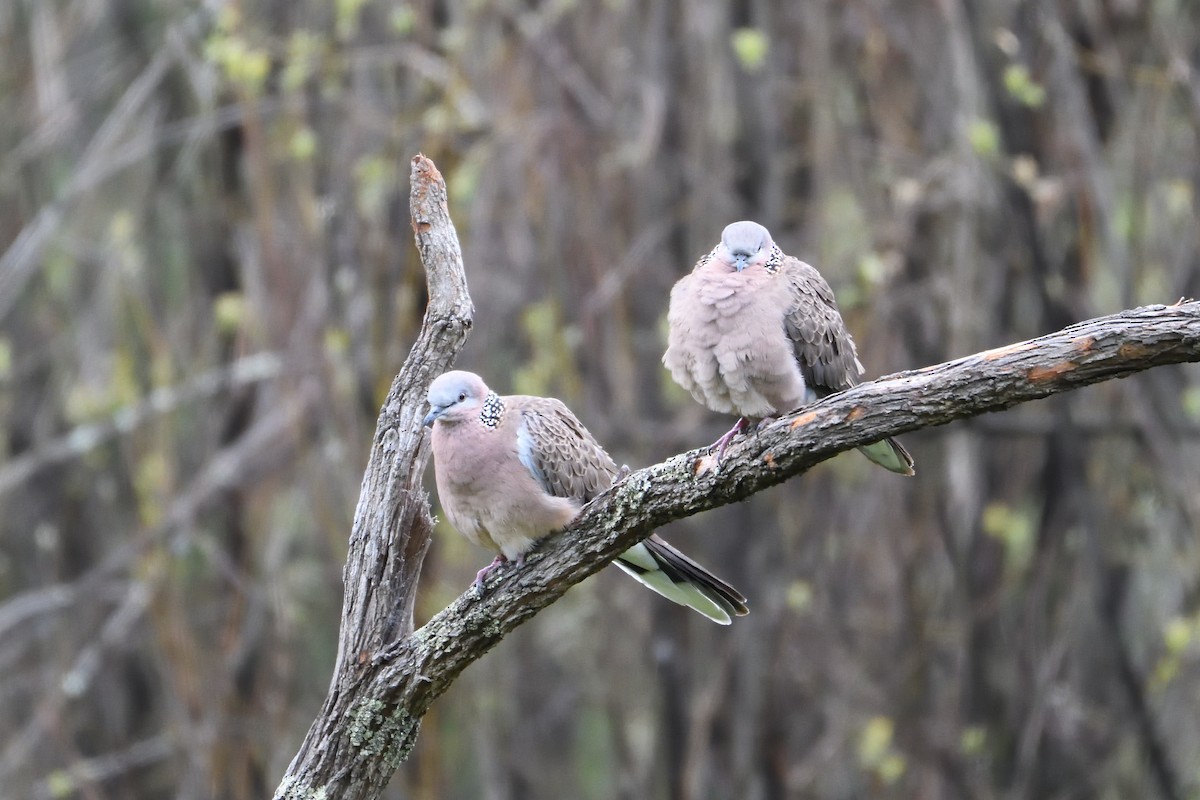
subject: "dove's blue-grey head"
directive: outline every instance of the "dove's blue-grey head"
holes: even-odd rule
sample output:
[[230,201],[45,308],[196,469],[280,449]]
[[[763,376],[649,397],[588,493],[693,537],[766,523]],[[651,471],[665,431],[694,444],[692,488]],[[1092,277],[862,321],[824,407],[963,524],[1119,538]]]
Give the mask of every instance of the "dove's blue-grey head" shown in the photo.
[[433,381],[427,393],[427,399],[431,408],[423,421],[424,426],[432,426],[435,421],[440,419],[446,422],[456,422],[478,414],[490,391],[481,377],[471,372],[455,370],[444,373]]
[[722,234],[721,242],[716,249],[715,254],[722,262],[740,272],[748,267],[765,264],[770,257],[773,249],[773,241],[769,232],[764,226],[753,221],[745,220],[727,225]]

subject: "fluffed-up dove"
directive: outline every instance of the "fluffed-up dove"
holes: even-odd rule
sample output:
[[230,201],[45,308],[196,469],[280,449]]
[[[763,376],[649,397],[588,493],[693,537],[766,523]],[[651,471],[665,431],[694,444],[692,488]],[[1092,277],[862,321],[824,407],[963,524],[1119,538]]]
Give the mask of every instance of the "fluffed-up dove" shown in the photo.
[[[815,268],[782,252],[764,226],[752,221],[739,221],[725,227],[719,244],[673,287],[670,298],[668,347],[662,360],[676,382],[711,410],[741,415],[734,427],[714,444],[719,462],[728,443],[753,421],[769,419],[858,384],[864,370],[828,283]],[[898,474],[915,475],[913,458],[900,443],[890,438],[859,448],[870,460]]]
[[[621,470],[574,414],[558,399],[529,396],[501,396],[490,390],[481,377],[468,371],[450,371],[433,380],[428,393],[430,410],[423,423],[431,427],[436,483],[441,505],[450,522],[473,543],[498,553],[492,563],[478,572],[475,583],[480,589],[488,573],[512,559],[522,564],[526,552],[541,538],[568,525],[588,501],[612,485]],[[746,600],[738,591],[654,534],[618,556],[614,563],[650,589],[721,624],[729,624],[732,616],[747,614]]]

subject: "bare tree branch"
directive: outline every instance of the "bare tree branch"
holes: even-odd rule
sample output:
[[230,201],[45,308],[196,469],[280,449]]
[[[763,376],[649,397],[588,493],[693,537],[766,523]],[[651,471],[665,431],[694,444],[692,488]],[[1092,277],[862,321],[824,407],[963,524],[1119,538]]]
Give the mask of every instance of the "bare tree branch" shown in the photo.
[[448,366],[470,327],[471,313],[456,242],[444,205],[444,187],[430,161],[414,158],[413,199],[414,225],[431,286],[424,327],[384,406],[358,506],[345,574],[346,596],[338,658],[329,698],[277,791],[276,798],[375,798],[412,747],[421,717],[456,677],[505,635],[656,528],[674,520],[737,501],[797,475],[836,454],[885,437],[966,418],[1161,365],[1200,360],[1200,302],[1149,306],[1083,322],[1046,336],[868,383],[804,408],[733,444],[718,470],[702,450],[690,451],[636,472],[590,503],[567,531],[535,548],[523,568],[502,570],[479,599],[466,593],[415,632],[410,621],[416,580],[429,537],[431,519],[418,481],[428,453],[420,424],[425,389],[432,377]]
[[327,699],[278,788],[276,797],[324,797],[323,787],[340,787],[328,796],[376,797],[395,771],[395,753],[382,748],[383,743],[415,741],[420,714],[411,714],[405,706],[389,704],[387,698],[369,695],[363,679],[377,672],[372,660],[391,642],[411,640],[417,581],[432,532],[428,498],[422,487],[422,474],[430,453],[421,425],[429,382],[449,367],[471,328],[474,311],[467,288],[458,238],[449,216],[445,182],[432,161],[420,155],[412,160],[410,202],[413,228],[427,278],[429,302],[419,335],[390,389],[379,418],[355,516],[344,574],[344,601],[337,659]]

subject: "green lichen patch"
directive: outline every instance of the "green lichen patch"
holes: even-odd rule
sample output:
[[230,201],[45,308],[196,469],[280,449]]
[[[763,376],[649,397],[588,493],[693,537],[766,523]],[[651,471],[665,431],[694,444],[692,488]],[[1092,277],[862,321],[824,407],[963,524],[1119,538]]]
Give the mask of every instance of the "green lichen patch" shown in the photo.
[[420,720],[398,706],[389,712],[385,703],[379,699],[366,700],[352,711],[348,734],[351,745],[360,751],[361,755],[380,757],[392,770],[396,769],[408,756],[415,741]]
[[278,800],[327,800],[327,794],[326,787],[313,787],[303,783],[298,777],[290,776],[283,779],[274,796]]

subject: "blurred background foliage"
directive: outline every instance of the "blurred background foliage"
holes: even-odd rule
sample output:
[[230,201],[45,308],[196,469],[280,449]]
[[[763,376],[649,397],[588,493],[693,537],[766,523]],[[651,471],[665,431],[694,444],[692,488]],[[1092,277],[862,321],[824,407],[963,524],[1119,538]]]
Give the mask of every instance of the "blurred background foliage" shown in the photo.
[[[834,286],[871,376],[942,361],[1130,306],[1200,295],[1200,9],[1188,0],[815,0],[799,3],[764,0],[324,0],[8,0],[0,9],[0,795],[25,798],[252,798],[271,792],[323,698],[333,662],[346,540],[379,405],[420,324],[425,289],[407,215],[408,159],[422,150],[445,172],[479,316],[460,365],[482,372],[498,390],[559,395],[621,460],[637,467],[711,441],[731,423],[684,397],[661,368],[668,289],[736,218],[763,221],[787,251],[819,266]],[[387,790],[393,798],[1200,797],[1200,372],[1170,367],[903,439],[919,462],[916,480],[901,480],[850,454],[744,503],[674,525],[664,533],[747,593],[753,614],[722,630],[607,571],[577,588],[470,669],[426,719],[417,750]],[[443,526],[422,577],[421,615],[434,614],[491,558]]]

